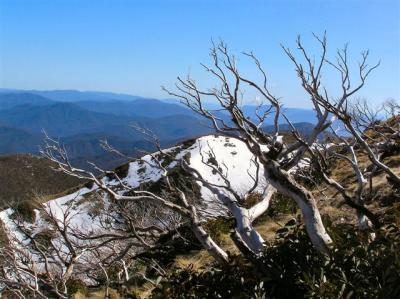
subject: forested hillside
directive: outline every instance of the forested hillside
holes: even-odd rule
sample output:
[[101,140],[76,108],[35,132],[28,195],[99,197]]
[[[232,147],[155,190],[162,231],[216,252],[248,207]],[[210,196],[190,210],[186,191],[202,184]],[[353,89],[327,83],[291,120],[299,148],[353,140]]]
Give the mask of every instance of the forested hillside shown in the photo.
[[65,191],[82,183],[79,180],[65,174],[54,170],[55,164],[51,163],[45,159],[26,154],[19,154],[8,156],[0,156],[0,184],[1,188],[0,197],[0,205],[1,209],[15,206],[24,201],[32,201],[39,197],[44,197],[57,194]]

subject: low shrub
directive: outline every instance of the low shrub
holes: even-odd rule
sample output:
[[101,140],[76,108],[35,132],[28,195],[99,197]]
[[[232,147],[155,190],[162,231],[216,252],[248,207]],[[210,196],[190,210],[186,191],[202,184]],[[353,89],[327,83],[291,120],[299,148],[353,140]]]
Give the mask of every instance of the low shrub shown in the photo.
[[274,217],[284,214],[295,214],[298,208],[296,202],[292,199],[280,193],[275,193],[272,198],[271,201],[270,205],[266,214],[267,216]]
[[85,295],[89,292],[88,291],[86,284],[82,281],[78,279],[71,279],[66,282],[68,293],[72,295],[78,293]]
[[19,202],[15,205],[14,210],[15,211],[14,216],[16,217],[20,217],[20,219],[28,222],[33,223],[35,220],[35,209],[39,209],[39,205],[36,201],[32,200],[27,200]]
[[56,232],[53,230],[49,228],[46,229],[38,233],[34,236],[35,241],[38,243],[38,247],[39,246],[46,249],[51,249],[51,243],[52,239],[56,237]]
[[251,264],[239,257],[234,257],[231,264],[227,268],[214,267],[202,272],[195,272],[190,268],[182,270],[176,270],[153,291],[152,298],[400,298],[400,229],[394,225],[388,225],[380,230],[372,241],[368,232],[356,231],[352,225],[342,224],[334,227],[328,224],[328,229],[337,247],[332,248],[331,255],[327,257],[320,254],[314,249],[302,225],[294,226],[284,234],[280,234],[274,245],[266,248],[260,258]]
[[220,217],[207,221],[208,222],[203,225],[205,229],[214,240],[220,240],[223,235],[227,235],[230,231],[234,229],[235,225],[234,220],[232,219],[227,219],[224,217]]

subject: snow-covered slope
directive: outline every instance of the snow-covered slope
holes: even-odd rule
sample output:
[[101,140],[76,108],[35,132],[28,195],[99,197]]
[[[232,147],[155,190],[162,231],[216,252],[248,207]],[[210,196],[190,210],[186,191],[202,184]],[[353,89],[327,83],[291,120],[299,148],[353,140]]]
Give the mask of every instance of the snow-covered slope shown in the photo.
[[[164,173],[157,165],[153,157],[158,157],[169,169],[173,169],[179,165],[179,160],[185,158],[193,168],[197,170],[206,181],[219,185],[225,185],[223,177],[206,164],[212,164],[229,180],[233,189],[239,194],[245,194],[254,184],[257,168],[252,160],[253,156],[242,142],[237,139],[220,136],[210,135],[164,150],[164,154],[147,155],[119,169],[126,169],[119,174],[122,181],[130,187],[137,188],[150,183],[159,181]],[[35,211],[36,218],[32,223],[26,222],[22,224],[35,235],[46,230],[49,225],[47,221],[49,215],[58,219],[60,226],[65,225],[66,219],[71,230],[75,232],[80,231],[88,235],[106,232],[104,224],[109,216],[109,210],[110,202],[107,196],[95,186],[85,186],[70,194],[43,203],[44,211]],[[198,202],[201,207],[203,217],[228,213],[221,206],[216,196],[198,181],[201,197]],[[3,223],[3,227],[11,242],[24,244],[23,236],[18,232],[15,221],[15,210],[9,209],[0,213],[0,219]],[[104,177],[103,182],[120,193],[124,192],[116,178]],[[261,192],[266,188],[266,183],[261,174],[259,183],[255,191]],[[69,249],[60,241],[60,248],[67,254]],[[258,170],[260,174],[264,171],[261,165]],[[110,225],[108,232],[116,226]],[[145,220],[151,223],[151,218]],[[168,159],[166,153],[170,154]]]

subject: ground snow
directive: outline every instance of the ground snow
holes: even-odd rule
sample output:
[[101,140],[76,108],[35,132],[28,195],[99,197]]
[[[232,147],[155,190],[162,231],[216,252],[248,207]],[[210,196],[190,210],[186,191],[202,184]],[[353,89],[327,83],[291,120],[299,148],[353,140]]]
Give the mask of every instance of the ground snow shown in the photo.
[[[211,162],[210,157],[215,156],[216,162],[214,166],[218,168],[226,179],[230,182],[232,189],[241,196],[245,195],[254,184],[254,178],[256,178],[257,167],[252,161],[253,156],[244,143],[238,139],[219,136],[206,136],[198,139],[194,145],[187,150],[190,154],[190,165],[197,170],[206,181],[212,184],[221,185],[226,185],[224,178],[209,166],[207,162]],[[204,214],[215,216],[227,213],[225,209],[221,208],[221,204],[215,194],[209,189],[198,182],[201,188],[200,191],[203,199],[207,206]],[[255,191],[262,193],[267,185],[263,175],[263,168],[260,164],[259,171],[259,182],[258,187]],[[228,192],[223,188],[219,188],[223,194],[230,197],[234,200],[233,195]]]
[[[190,165],[198,171],[205,180],[213,184],[224,185],[224,180],[210,167],[203,163],[202,158],[205,162],[209,162],[211,151],[215,156],[215,164],[229,181],[233,190],[240,195],[245,195],[254,183],[253,179],[256,175],[256,166],[251,161],[253,156],[244,143],[237,139],[211,135],[199,138],[189,147],[178,146],[163,151],[174,156],[176,160],[189,156]],[[45,209],[56,217],[61,225],[65,214],[68,212],[68,218],[70,227],[85,233],[104,232],[100,224],[103,219],[101,214],[93,216],[90,212],[92,202],[89,197],[85,197],[100,191],[96,185],[91,188],[84,187],[75,192],[49,201],[43,204]],[[121,178],[124,183],[133,188],[139,187],[142,183],[159,181],[163,173],[154,160],[151,155],[147,155],[130,163],[126,177]],[[202,217],[211,217],[227,213],[212,191],[198,183],[204,204],[199,210]],[[12,221],[13,209],[8,209],[0,213],[0,219],[11,242],[15,242],[16,246],[26,246],[28,242],[18,230],[16,224]],[[39,233],[47,228],[48,224],[43,216],[36,210],[36,218],[33,224],[25,223],[25,225],[31,229],[33,234]],[[263,167],[259,165],[260,178],[259,185],[256,191],[262,192],[267,185],[263,175]],[[57,238],[52,241],[59,245],[61,254],[68,254],[68,249],[62,242],[61,238]],[[104,177],[101,181],[110,186],[118,186],[118,181]],[[104,209],[107,209],[109,202],[104,193],[101,197],[103,201]],[[178,164],[172,158],[170,163],[166,168],[171,169]],[[90,255],[83,255],[82,259],[91,259]],[[230,193],[222,191],[227,195],[233,197]],[[123,189],[117,192],[123,193]]]
[[[252,187],[254,183],[253,179],[256,173],[256,166],[251,161],[252,155],[243,142],[238,139],[220,136],[208,135],[197,139],[194,144],[187,148],[181,146],[173,147],[163,152],[176,156],[176,159],[181,159],[189,153],[190,157],[190,164],[193,168],[197,169],[204,179],[213,184],[224,185],[224,180],[209,167],[202,162],[202,154],[205,162],[209,162],[211,152],[215,155],[216,165],[224,175],[230,182],[232,187],[238,194],[243,195]],[[65,212],[68,210],[70,223],[73,228],[87,231],[95,228],[99,220],[89,214],[88,209],[89,203],[81,199],[87,194],[96,191],[97,187],[95,186],[91,188],[84,187],[73,193],[65,196],[48,201],[45,205],[45,208],[50,211],[61,221]],[[159,180],[162,176],[162,171],[157,166],[151,155],[147,155],[142,158],[129,163],[129,167],[127,176],[121,180],[131,187],[135,188],[146,182],[154,182]],[[207,205],[212,209],[220,204],[213,193],[199,182],[202,198]],[[13,210],[9,209],[0,213],[0,219],[3,221],[5,230],[9,233],[17,234],[15,224],[10,220]],[[266,186],[265,178],[262,174],[263,169],[260,164],[260,182],[256,191],[262,192]],[[34,224],[38,231],[45,225],[45,221],[38,216]],[[118,182],[104,177],[102,181],[111,186],[117,185]],[[172,161],[168,167],[170,169],[176,166],[176,161]],[[231,196],[226,191],[226,195]]]

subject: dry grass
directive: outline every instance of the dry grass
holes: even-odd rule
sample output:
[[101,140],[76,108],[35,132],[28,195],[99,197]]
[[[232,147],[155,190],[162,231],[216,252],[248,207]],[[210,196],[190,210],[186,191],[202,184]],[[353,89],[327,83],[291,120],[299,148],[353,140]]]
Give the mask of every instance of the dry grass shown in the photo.
[[[200,271],[206,268],[214,262],[214,259],[210,256],[206,250],[201,250],[199,251],[195,250],[185,254],[176,256],[175,260],[172,266],[183,269],[190,267],[196,271]],[[274,218],[267,217],[262,221],[258,222],[255,226],[256,229],[260,234],[268,243],[272,243],[274,241],[276,232],[279,228],[283,227],[287,221],[295,216],[290,214],[286,214],[284,215],[280,215]],[[240,254],[238,249],[230,237],[229,233],[221,235],[219,239],[218,245],[222,247],[224,250],[233,254]]]
[[[336,189],[328,188],[325,193],[329,199],[323,200],[319,200],[318,203],[322,215],[328,215],[335,222],[356,223],[356,218],[355,211],[345,205],[339,205],[342,201],[341,197],[337,195]],[[185,254],[177,255],[172,264],[167,267],[184,269],[189,267],[195,271],[202,271],[211,265],[215,261],[206,250],[194,250]],[[273,218],[269,217],[264,217],[255,224],[255,228],[268,243],[273,243],[278,229],[284,226],[287,221],[296,216],[292,214],[281,214]],[[340,182],[352,192],[357,188],[357,182],[350,164],[342,160],[338,160],[334,165],[332,172],[332,177]],[[384,173],[379,173],[373,177],[374,193],[381,198],[393,193]],[[239,251],[230,237],[229,233],[226,232],[217,238],[219,245],[225,250],[237,255]],[[133,287],[131,290],[137,297],[142,299],[149,298],[154,287],[151,283],[146,283],[138,287]],[[100,290],[95,292],[91,292],[86,296],[78,293],[72,297],[76,299],[82,299],[86,298],[93,299],[97,299],[104,298],[104,290]],[[394,171],[400,175],[400,154],[386,159],[385,162],[394,165]],[[390,207],[397,215],[396,219],[397,223],[400,227],[400,202]],[[367,167],[371,163],[366,155],[360,155],[359,162],[362,167]],[[110,290],[110,298],[115,299],[124,298],[114,290]],[[381,211],[377,202],[373,202],[369,207],[376,211]],[[321,199],[321,195],[315,190],[312,192],[316,195],[317,199]],[[47,195],[43,200],[51,199],[52,195]],[[68,192],[62,192],[56,196],[60,196]]]
[[280,215],[273,218],[269,218],[269,217],[264,221],[258,222],[255,226],[255,228],[263,238],[263,239],[269,243],[273,242],[275,238],[276,232],[279,228],[283,227],[287,221],[288,221],[295,216],[291,214],[282,214],[284,215]]
[[[105,290],[102,290],[98,291],[92,292],[87,295],[85,295],[81,293],[77,293],[72,296],[73,299],[104,299],[105,297]],[[122,299],[125,298],[121,296],[116,290],[112,289],[110,289],[109,292],[109,299]]]
[[[332,178],[339,182],[351,193],[355,192],[358,188],[357,179],[351,166],[347,161],[341,160],[337,160],[334,164],[331,174]],[[373,183],[373,189],[374,193],[379,193],[379,196],[384,195],[382,192],[386,194],[391,193],[391,187],[388,183],[386,178],[386,174],[382,172],[378,172],[378,173],[374,175],[372,179]],[[400,155],[395,155],[384,159],[386,160],[382,161],[391,167],[395,174],[400,175]],[[362,170],[371,165],[371,162],[366,154],[362,153],[358,155],[358,161]],[[332,188],[327,188],[325,194],[331,199],[337,196],[337,191]],[[317,190],[314,190],[314,194],[318,197],[319,196]],[[322,188],[326,187],[326,185],[322,184]]]
[[206,250],[201,250],[199,251],[193,251],[188,253],[188,254],[176,256],[174,263],[173,262],[172,267],[175,267],[183,269],[190,267],[195,270],[199,270],[204,269],[204,267],[211,264],[214,260],[208,253]]
[[136,297],[141,299],[145,299],[149,298],[154,288],[154,286],[150,283],[145,283],[140,287],[132,288],[131,290],[133,294],[135,294]]
[[[342,200],[335,190],[330,188],[324,192],[328,195],[328,199],[319,200],[318,203],[322,215],[328,215],[333,222],[338,223],[356,223],[356,215],[353,209],[341,204]],[[215,260],[208,254],[206,250],[195,250],[185,254],[176,256],[171,268],[177,268],[184,269],[189,267],[195,271],[201,271],[208,268]],[[255,227],[264,239],[270,244],[274,242],[277,230],[285,225],[286,222],[299,215],[287,214],[281,214],[274,217],[264,217],[255,224]],[[350,165],[345,162],[341,161],[335,164],[335,167],[332,171],[333,177],[343,183],[345,187],[352,191],[357,187],[357,183]],[[380,173],[373,177],[374,192],[378,197],[388,196],[393,193],[386,179],[386,174]],[[239,251],[230,237],[229,233],[226,232],[218,237],[218,244],[225,250],[237,255]],[[140,287],[134,288],[132,290],[138,298],[144,299],[149,298],[154,287],[148,283]],[[400,160],[400,155],[389,157],[387,162],[397,165],[394,169],[396,173],[400,174],[400,165],[398,165]],[[393,213],[397,213],[396,224],[400,226],[400,202],[390,207]],[[382,209],[377,202],[373,202],[368,206],[376,212],[382,213]],[[364,155],[360,157],[360,163],[364,168],[370,164],[368,157]],[[314,189],[315,196],[319,199],[321,195]],[[86,297],[95,299],[103,297],[98,297]]]

